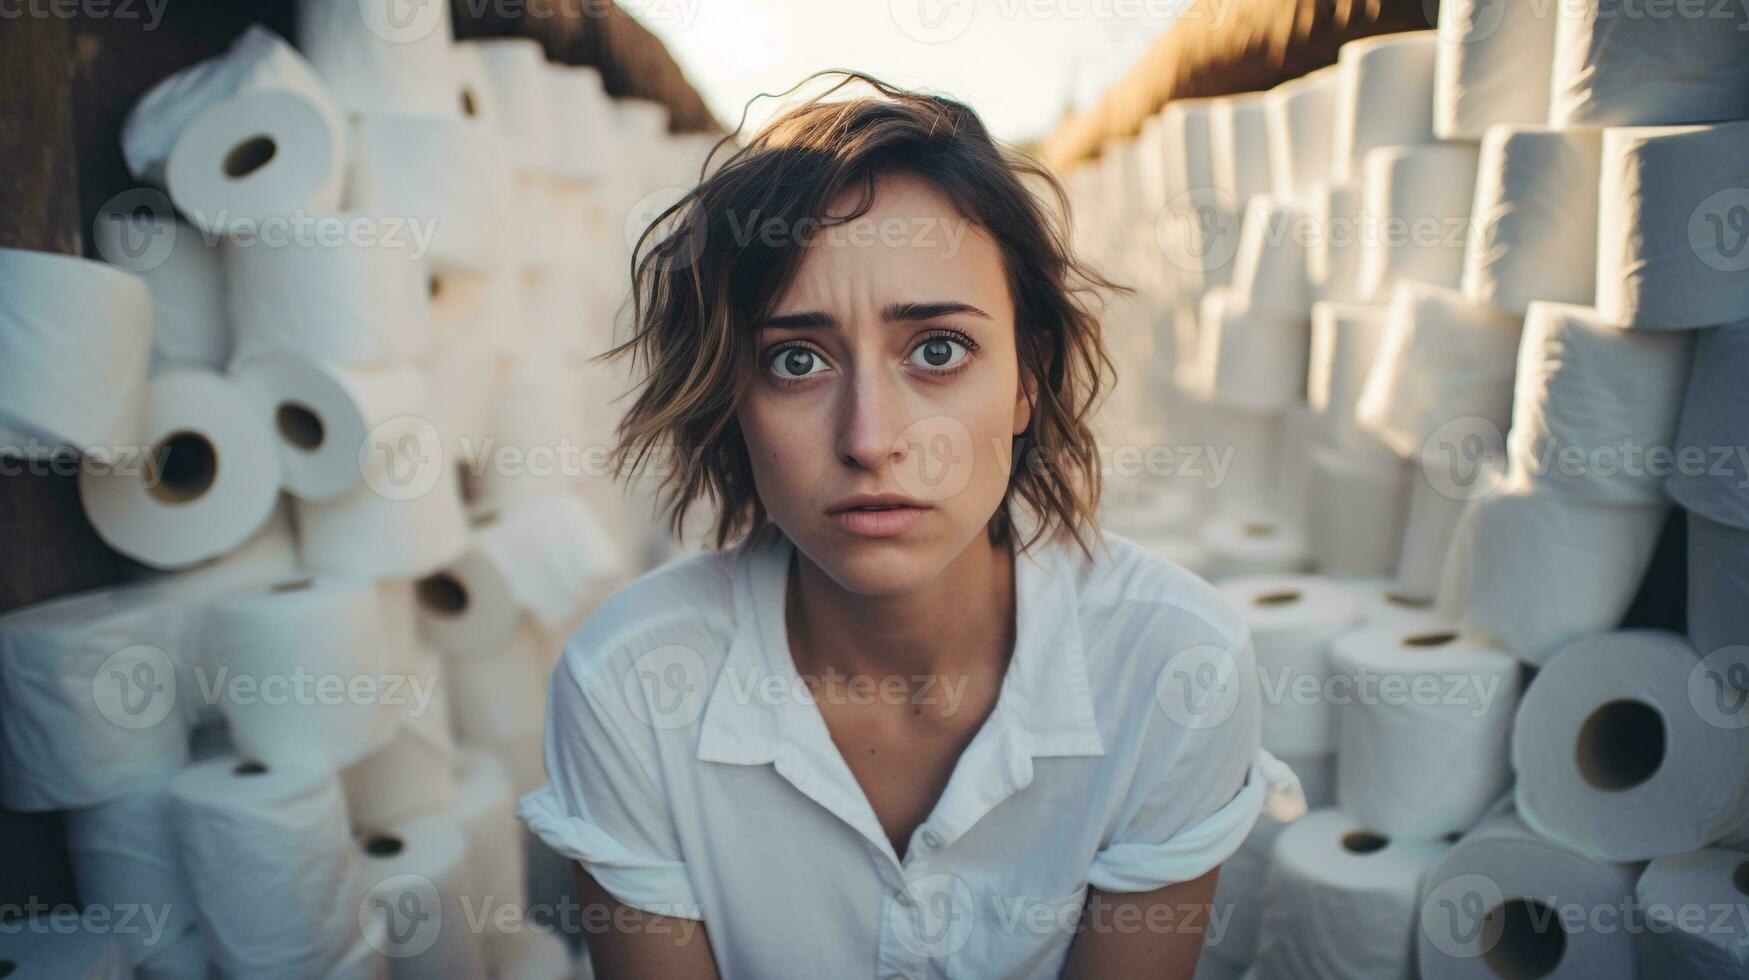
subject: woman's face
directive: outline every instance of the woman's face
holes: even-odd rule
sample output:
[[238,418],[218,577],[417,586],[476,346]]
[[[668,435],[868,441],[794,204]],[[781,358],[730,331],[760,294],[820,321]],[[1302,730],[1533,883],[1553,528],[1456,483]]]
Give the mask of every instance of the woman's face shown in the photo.
[[[799,271],[768,321],[757,326],[757,375],[736,412],[749,451],[757,492],[770,517],[794,544],[841,586],[859,594],[901,593],[929,583],[984,532],[1008,485],[1012,440],[1027,426],[1031,412],[1017,361],[1014,312],[998,247],[985,233],[957,213],[933,186],[914,176],[895,174],[878,179],[873,207],[857,220],[808,231]],[[849,193],[830,213],[847,213],[856,197]]]

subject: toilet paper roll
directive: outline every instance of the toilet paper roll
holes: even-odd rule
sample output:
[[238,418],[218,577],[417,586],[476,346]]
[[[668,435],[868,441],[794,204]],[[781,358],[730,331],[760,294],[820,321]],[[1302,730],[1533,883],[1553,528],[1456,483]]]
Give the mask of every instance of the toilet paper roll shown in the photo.
[[1705,122],[1749,117],[1749,24],[1749,11],[1738,5],[1717,5],[1701,9],[1652,11],[1621,0],[1600,0],[1594,3],[1558,5],[1553,15],[1555,35],[1550,111],[1551,124],[1564,128]]
[[522,174],[549,174],[555,171],[557,152],[551,121],[554,117],[550,107],[551,87],[547,82],[545,57],[539,42],[528,38],[490,38],[465,41],[461,46],[475,50],[490,75],[503,136],[509,146],[513,169]]
[[1403,537],[1409,472],[1402,460],[1350,457],[1324,447],[1314,447],[1308,495],[1308,540],[1313,566],[1326,574],[1343,577],[1390,575],[1395,569]]
[[1749,529],[1749,441],[1736,421],[1749,416],[1749,387],[1740,383],[1745,371],[1749,371],[1749,331],[1738,325],[1699,331],[1676,439],[1678,465],[1666,482],[1666,491],[1682,506],[1713,521]]
[[388,953],[397,975],[445,980],[467,980],[486,975],[480,933],[472,927],[462,899],[468,886],[469,860],[466,834],[447,814],[364,830],[359,839],[360,872],[368,888],[365,905],[385,907],[391,916]]
[[1559,647],[1525,693],[1512,740],[1512,764],[1517,774],[1516,805],[1526,823],[1549,839],[1604,861],[1637,861],[1690,851],[1724,840],[1728,844],[1749,840],[1749,742],[1739,720],[1721,710],[1742,697],[1726,698],[1727,690],[1682,636],[1657,631],[1635,630],[1585,636]]
[[[424,641],[451,656],[488,656],[496,652],[522,621],[523,612],[511,590],[509,579],[494,557],[479,548],[477,536],[473,546],[452,564],[419,580],[417,589],[419,630]],[[496,519],[495,512],[480,520]]]
[[134,975],[115,937],[99,930],[81,927],[69,931],[64,918],[52,913],[14,921],[10,925],[5,959],[13,969],[9,976],[18,980],[126,980]]
[[450,46],[450,58],[454,79],[455,96],[463,117],[477,121],[487,126],[495,139],[503,141],[504,124],[498,96],[491,73],[479,48],[471,43],[458,43]]
[[1525,320],[1518,360],[1511,432],[1507,441],[1510,466],[1537,485],[1599,503],[1656,504],[1665,500],[1662,482],[1667,469],[1655,461],[1670,459],[1690,367],[1693,337],[1689,334],[1620,330],[1605,324],[1591,308],[1536,301]]
[[1460,0],[1440,5],[1438,19],[1438,43],[1434,85],[1433,130],[1440,140],[1478,140],[1493,126],[1505,124],[1544,124],[1549,116],[1550,65],[1553,58],[1557,17],[1547,9],[1523,4],[1490,5],[1486,0]]
[[272,427],[281,473],[281,484],[287,492],[307,501],[333,500],[357,486],[364,477],[360,455],[376,428],[395,419],[425,413],[430,397],[425,378],[416,368],[393,364],[355,366],[329,365],[310,358],[284,354],[259,354],[240,360],[235,371],[236,383],[250,395],[256,414]]
[[169,215],[106,212],[99,215],[92,228],[97,253],[108,262],[139,276],[151,296],[151,372],[186,367],[222,370],[228,361],[231,341],[224,300],[224,283],[219,249],[195,229]]
[[1270,92],[1266,104],[1272,194],[1279,200],[1306,205],[1316,200],[1324,191],[1334,171],[1332,136],[1340,87],[1340,67],[1332,65],[1279,85]]
[[1293,205],[1284,204],[1266,195],[1251,197],[1246,209],[1240,237],[1231,291],[1241,307],[1257,313],[1303,321],[1312,304],[1311,288],[1307,278],[1308,250],[1319,234],[1315,217]]
[[516,794],[530,793],[546,784],[541,754],[541,719],[545,713],[547,677],[551,676],[541,649],[542,636],[530,626],[519,629],[494,657],[452,657],[447,664],[456,734],[463,745],[492,753],[503,764]]
[[1522,321],[1513,315],[1471,303],[1454,289],[1411,281],[1400,285],[1392,298],[1386,328],[1355,412],[1359,427],[1373,433],[1401,457],[1418,456],[1443,426],[1462,420],[1466,429],[1505,431],[1510,417],[1513,383]]
[[117,453],[108,464],[82,466],[78,483],[81,502],[98,535],[118,552],[157,568],[186,568],[239,547],[263,526],[277,502],[279,463],[270,434],[241,388],[218,374],[184,370],[164,373],[151,380],[139,448]]
[[449,12],[446,7],[399,9],[393,0],[297,0],[296,43],[327,86],[337,104],[348,113],[393,112],[434,115],[456,115],[460,110],[452,78],[451,48],[454,44]]
[[1334,135],[1334,178],[1337,183],[1362,180],[1366,175],[1365,158],[1370,151],[1382,147],[1430,143],[1434,139],[1432,114],[1438,43],[1436,31],[1420,31],[1377,36],[1344,43],[1339,54],[1340,89],[1337,96]]
[[1597,505],[1560,494],[1527,489],[1514,478],[1490,495],[1472,502],[1454,535],[1454,551],[1468,551],[1460,590],[1464,630],[1486,637],[1529,664],[1541,665],[1561,644],[1583,635],[1615,627],[1627,611],[1648,566],[1667,513],[1665,506]]
[[1259,413],[1199,401],[1195,405],[1204,464],[1201,472],[1207,476],[1198,487],[1206,495],[1205,510],[1246,514],[1266,512],[1274,499],[1282,429],[1280,414]]
[[429,246],[424,257],[427,267],[437,272],[488,272],[507,264],[512,171],[498,134],[478,119],[370,112],[354,117],[353,139],[356,149],[351,162],[345,203],[346,209],[390,219],[403,219],[429,234]]
[[1359,430],[1354,412],[1385,331],[1389,307],[1321,302],[1312,307],[1306,402],[1319,421],[1321,442],[1355,458],[1381,457],[1386,451],[1375,435]]
[[[360,908],[350,940],[342,950],[338,959],[323,975],[328,980],[389,980],[392,976],[392,962],[385,951],[392,948],[389,941],[390,910],[382,905],[371,906],[365,905]],[[352,883],[359,894],[357,901],[362,903],[371,897],[366,889],[369,879],[355,872]]]
[[609,347],[605,331],[588,322],[589,300],[587,282],[570,270],[554,268],[526,270],[522,279],[522,311],[529,341],[543,354],[579,362],[603,352]]
[[1281,425],[1282,454],[1277,466],[1277,485],[1274,507],[1291,526],[1306,528],[1310,517],[1309,502],[1313,452],[1319,443],[1320,421],[1304,403],[1295,403],[1284,413]]
[[392,729],[385,705],[389,694],[380,599],[375,583],[365,579],[334,577],[295,579],[221,598],[210,607],[205,632],[216,668],[225,670],[220,706],[239,753],[272,766],[336,769],[354,764],[390,740]]
[[562,492],[575,492],[600,462],[597,448],[603,444],[591,438],[587,398],[574,365],[529,356],[518,359],[502,388],[503,400],[497,407],[496,443],[509,449],[491,457],[477,473],[478,500],[481,508],[506,511],[521,503]]
[[1414,627],[1438,627],[1449,623],[1450,619],[1439,611],[1436,600],[1407,595],[1400,591],[1393,580],[1361,580],[1358,584],[1364,586],[1365,606],[1363,621],[1367,626]]
[[424,649],[418,635],[416,586],[411,580],[382,579],[377,582],[378,603],[383,632],[383,662],[388,670],[431,677],[433,685],[441,683],[441,660]]
[[1399,283],[1413,281],[1457,288],[1462,283],[1469,223],[1473,209],[1479,161],[1479,148],[1469,143],[1443,143],[1414,146],[1385,147],[1370,152],[1366,159],[1366,194],[1364,208],[1367,221],[1361,256],[1360,292],[1372,302],[1386,302]]
[[439,429],[454,441],[458,457],[463,463],[479,457],[495,427],[495,413],[505,376],[512,363],[511,353],[521,337],[518,274],[490,273],[434,276],[431,300],[431,342],[420,365],[428,377],[432,390],[444,392],[444,398],[431,408],[441,416]]
[[1306,375],[1307,335],[1304,322],[1244,308],[1239,298],[1227,288],[1216,288],[1203,295],[1200,317],[1202,326],[1193,393],[1218,405],[1252,413],[1278,413],[1301,398]]
[[1160,114],[1156,113],[1143,120],[1136,139],[1137,165],[1139,181],[1139,203],[1143,213],[1158,215],[1166,205],[1167,197],[1166,187],[1168,182],[1166,156],[1169,148],[1165,145],[1163,122]]
[[138,580],[198,603],[237,590],[294,577],[301,567],[289,507],[282,498],[276,504],[262,528],[240,547],[194,567],[174,572],[142,571]]
[[1213,139],[1211,129],[1211,118],[1215,99],[1182,99],[1169,102],[1162,111],[1162,132],[1167,148],[1166,162],[1168,207],[1177,207],[1173,199],[1183,197],[1197,191],[1206,191],[1215,187]]
[[498,975],[508,980],[566,980],[577,972],[577,967],[571,960],[568,948],[557,934],[524,930],[507,937],[508,950],[505,955],[505,966]]
[[1466,495],[1453,492],[1454,482],[1441,478],[1438,463],[1425,457],[1409,462],[1410,475],[1407,507],[1403,528],[1402,544],[1398,554],[1393,594],[1399,598],[1431,604],[1437,599],[1456,530],[1467,502]]
[[[1635,930],[1624,925],[1629,915],[1637,866],[1599,863],[1537,836],[1516,816],[1509,813],[1491,818],[1458,842],[1428,877],[1420,904],[1420,927],[1416,943],[1419,974],[1428,980],[1486,980],[1503,976],[1539,976],[1565,980],[1634,977]],[[1589,922],[1609,923],[1609,927],[1566,928],[1567,910],[1585,910]]]
[[[1227,926],[1217,935],[1212,932],[1204,942],[1204,952],[1197,976],[1202,976],[1201,963],[1221,960],[1248,967],[1256,955],[1258,936],[1266,901],[1265,891],[1275,843],[1288,823],[1277,821],[1265,813],[1260,815],[1243,844],[1222,866],[1212,904],[1213,914],[1223,916]],[[1299,778],[1308,806],[1317,809],[1333,805],[1334,755],[1304,758],[1283,759]]]
[[[1322,696],[1331,675],[1330,641],[1357,626],[1362,614],[1362,601],[1355,591],[1326,577],[1306,575],[1253,575],[1222,582],[1217,587],[1250,629],[1267,706],[1263,718],[1263,743],[1266,750],[1297,756],[1322,755],[1336,750],[1335,719],[1329,697]],[[1314,684],[1318,695],[1308,698],[1297,696],[1296,690]]]
[[197,924],[194,900],[176,848],[175,825],[167,786],[162,786],[93,807],[70,810],[64,816],[68,856],[81,901],[88,907],[104,908],[120,916],[127,908],[150,909],[160,918],[153,928],[117,933],[128,962],[136,967],[169,954],[169,947]]
[[345,167],[345,137],[338,123],[308,97],[288,91],[246,92],[218,103],[191,120],[178,136],[165,169],[165,183],[173,204],[188,221],[209,234],[254,235],[292,222],[333,213],[340,205]]
[[443,811],[452,805],[458,791],[454,770],[455,749],[446,726],[405,722],[397,726],[390,743],[341,771],[350,820],[354,826],[382,827],[423,814]]
[[1718,523],[1692,511],[1687,514],[1688,577],[1687,628],[1693,646],[1713,663],[1727,684],[1749,691],[1749,610],[1740,600],[1749,584],[1749,531]]
[[231,756],[211,759],[181,771],[170,786],[179,847],[216,965],[228,976],[293,978],[322,975],[325,967],[339,958],[356,933],[356,904],[348,898],[353,861],[342,791],[334,772],[274,766]]
[[1596,260],[1602,137],[1601,130],[1558,130],[1502,125],[1488,131],[1481,144],[1477,182],[1462,281],[1465,294],[1473,301],[1522,314],[1535,299],[1589,305],[1596,297]]
[[599,71],[594,67],[548,64],[546,70],[550,96],[550,108],[557,113],[553,137],[557,147],[557,172],[562,178],[591,181],[601,180],[612,168],[611,111]]
[[403,578],[420,578],[456,560],[468,547],[468,524],[454,462],[447,458],[441,435],[430,422],[417,416],[401,416],[376,427],[358,459],[364,464],[364,483],[328,502],[292,501],[305,565],[318,571]]
[[1264,513],[1249,514],[1230,512],[1205,522],[1199,542],[1207,555],[1208,578],[1215,581],[1259,574],[1286,574],[1302,571],[1308,563],[1305,539],[1302,533],[1276,516]]
[[[302,133],[314,142],[293,144],[280,141],[245,146],[254,137],[274,135],[272,118],[264,117],[268,132],[259,127],[241,137],[233,147],[202,155],[201,163],[214,169],[242,170],[249,163],[251,193],[275,188],[287,210],[310,201],[310,185],[297,179],[302,170],[286,165],[293,159],[317,163],[326,158],[333,171],[319,166],[303,175],[335,182],[322,189],[338,197],[339,164],[346,156],[345,132],[341,115],[309,63],[281,37],[260,25],[251,25],[222,54],[172,74],[149,90],[130,111],[121,133],[121,148],[130,173],[141,180],[164,186],[180,143],[191,126],[213,112],[238,121],[250,107],[262,109],[300,104],[304,110],[289,115],[315,124]],[[217,208],[220,202],[192,197],[188,202],[202,208]],[[285,98],[255,101],[254,96],[277,93]],[[185,157],[197,147],[192,142],[180,151]],[[225,159],[232,148],[240,151],[234,160]]]
[[1344,811],[1369,828],[1394,837],[1425,840],[1468,831],[1509,786],[1508,743],[1519,695],[1519,663],[1507,653],[1460,637],[1455,623],[1441,629],[1420,625],[1369,627],[1340,636],[1330,646],[1333,668],[1353,694],[1338,704],[1338,798]]
[[[1741,909],[1749,892],[1749,854],[1739,850],[1709,849],[1652,860],[1637,882],[1634,891],[1645,915],[1645,930],[1638,943],[1641,975],[1649,977],[1689,977],[1721,980],[1749,973],[1749,927],[1740,915],[1719,915],[1720,910]],[[1701,908],[1711,914],[1696,916]]]
[[1216,189],[1229,198],[1242,210],[1254,195],[1271,193],[1269,133],[1266,107],[1268,94],[1259,92],[1214,98],[1210,116],[1212,163]]
[[[321,218],[310,236],[297,235],[284,241],[228,239],[224,248],[230,316],[236,328],[235,361],[270,353],[292,354],[331,364],[375,364],[417,357],[423,350],[429,329],[429,287],[409,227],[364,215],[350,214]],[[376,232],[368,245],[363,238],[321,240],[321,228],[342,231],[350,227]]]
[[[521,907],[526,904],[525,861],[522,846],[521,829],[514,812],[516,800],[507,773],[496,757],[484,751],[464,749],[459,753],[455,765],[456,795],[451,805],[451,813],[467,837],[469,876],[467,890],[477,908],[487,901]],[[491,929],[489,921],[483,947],[490,968],[501,973],[517,956],[513,930],[507,933]]]
[[1320,300],[1359,304],[1363,299],[1360,286],[1362,259],[1361,239],[1364,198],[1364,187],[1358,182],[1333,185],[1313,196],[1311,208],[1321,232],[1313,241],[1307,256],[1308,281],[1315,297]]
[[1749,121],[1706,126],[1676,126],[1612,129],[1603,133],[1596,306],[1609,322],[1642,329],[1688,329],[1738,322],[1749,304],[1749,196],[1739,162],[1749,153]]
[[78,450],[138,446],[145,405],[147,365],[153,329],[151,300],[143,281],[134,274],[80,258],[27,250],[0,249],[0,393],[0,441],[9,453],[42,458],[63,444]]
[[1276,839],[1254,972],[1257,980],[1333,980],[1365,976],[1395,977],[1411,975],[1418,899],[1422,881],[1451,848],[1442,842],[1387,837],[1361,824],[1338,809],[1317,810],[1288,826]]
[[[187,977],[204,977],[209,975],[212,968],[210,947],[197,926],[191,926],[175,937],[166,937],[153,945],[152,950],[144,961],[134,965],[133,977],[137,980],[180,980]],[[165,841],[174,850],[174,839]]]

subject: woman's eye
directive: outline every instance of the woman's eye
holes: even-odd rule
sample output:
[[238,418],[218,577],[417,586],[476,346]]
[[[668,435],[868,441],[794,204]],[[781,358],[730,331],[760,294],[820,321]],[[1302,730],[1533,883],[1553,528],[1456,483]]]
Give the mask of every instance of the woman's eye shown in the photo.
[[771,369],[778,377],[786,379],[799,379],[825,369],[825,361],[815,352],[803,347],[791,347],[778,350],[772,358]]
[[949,368],[958,364],[968,353],[967,348],[961,343],[950,338],[936,337],[928,340],[918,346],[911,355],[912,362],[929,369],[936,370]]

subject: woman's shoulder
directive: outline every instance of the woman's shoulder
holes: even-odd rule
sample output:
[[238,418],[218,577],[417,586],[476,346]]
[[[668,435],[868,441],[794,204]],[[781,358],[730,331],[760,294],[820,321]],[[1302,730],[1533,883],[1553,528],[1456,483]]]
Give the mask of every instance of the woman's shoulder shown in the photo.
[[566,641],[562,662],[581,679],[625,667],[627,662],[663,647],[681,647],[707,661],[721,656],[731,643],[736,627],[735,578],[737,565],[744,559],[744,548],[735,547],[676,558],[621,587],[604,600]]
[[1164,618],[1194,625],[1198,642],[1217,642],[1235,649],[1248,642],[1248,630],[1240,616],[1213,585],[1187,568],[1120,534],[1103,532],[1104,548],[1095,547],[1090,558],[1076,551],[1075,569],[1079,615],[1086,621],[1132,624],[1137,621],[1158,621]]

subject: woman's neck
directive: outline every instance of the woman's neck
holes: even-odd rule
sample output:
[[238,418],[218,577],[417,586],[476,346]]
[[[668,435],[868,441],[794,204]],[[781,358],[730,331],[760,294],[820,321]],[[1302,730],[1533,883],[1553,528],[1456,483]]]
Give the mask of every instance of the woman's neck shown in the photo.
[[796,548],[787,583],[786,622],[798,674],[817,677],[834,672],[846,677],[911,677],[975,671],[988,666],[1005,664],[1013,647],[1015,630],[1014,557],[1011,545],[993,543],[982,533],[931,582],[903,594],[863,595],[847,591]]

